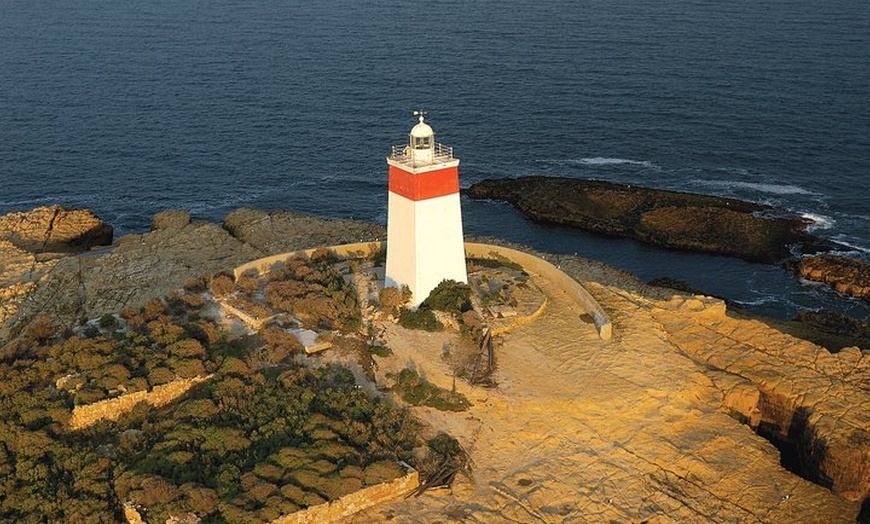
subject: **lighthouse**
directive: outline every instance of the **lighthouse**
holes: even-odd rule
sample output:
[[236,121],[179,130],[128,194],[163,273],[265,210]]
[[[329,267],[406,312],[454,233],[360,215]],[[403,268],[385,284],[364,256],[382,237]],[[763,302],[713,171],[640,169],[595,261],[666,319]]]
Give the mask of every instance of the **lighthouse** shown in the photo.
[[385,285],[397,287],[407,285],[412,293],[411,305],[417,307],[440,282],[446,279],[467,283],[459,191],[458,169],[459,159],[454,157],[452,148],[436,142],[434,130],[425,122],[423,112],[415,112],[420,120],[410,131],[408,144],[394,145],[387,159],[389,183],[387,256],[385,277]]

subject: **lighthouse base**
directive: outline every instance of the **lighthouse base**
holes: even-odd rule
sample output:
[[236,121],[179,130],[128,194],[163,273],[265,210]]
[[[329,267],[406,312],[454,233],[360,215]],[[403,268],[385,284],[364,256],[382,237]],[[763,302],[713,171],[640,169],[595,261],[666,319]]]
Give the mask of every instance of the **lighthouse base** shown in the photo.
[[416,308],[440,282],[446,279],[467,283],[467,279],[459,193],[417,201],[390,192],[388,203],[388,229],[385,285],[395,287],[408,286],[412,294],[411,305]]

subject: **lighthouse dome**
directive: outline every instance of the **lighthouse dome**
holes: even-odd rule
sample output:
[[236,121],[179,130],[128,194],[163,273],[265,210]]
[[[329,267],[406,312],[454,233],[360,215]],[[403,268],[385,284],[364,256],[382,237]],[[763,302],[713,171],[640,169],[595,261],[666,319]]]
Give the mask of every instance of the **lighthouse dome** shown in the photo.
[[419,115],[419,123],[415,125],[412,129],[410,133],[411,137],[415,138],[419,138],[430,137],[434,136],[434,131],[429,125],[425,123],[423,115]]

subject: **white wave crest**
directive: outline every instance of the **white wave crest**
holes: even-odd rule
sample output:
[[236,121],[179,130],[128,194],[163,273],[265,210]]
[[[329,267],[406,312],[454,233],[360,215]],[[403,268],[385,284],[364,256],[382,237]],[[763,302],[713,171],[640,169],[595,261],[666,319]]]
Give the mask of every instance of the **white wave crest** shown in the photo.
[[603,157],[585,157],[577,159],[548,159],[538,160],[538,162],[549,163],[560,165],[606,166],[613,166],[622,165],[637,166],[657,169],[658,167],[653,162],[619,158]]
[[732,299],[733,302],[742,306],[746,307],[759,306],[776,303],[780,303],[780,298],[775,296],[764,296],[759,298],[753,299]]
[[756,183],[735,181],[719,180],[693,180],[692,183],[696,185],[729,189],[746,190],[764,193],[780,195],[816,195],[817,193],[798,186],[787,184]]
[[642,161],[618,158],[598,157],[590,157],[586,158],[583,158],[572,160],[572,162],[583,165],[601,166],[610,165],[632,165],[648,167],[650,168],[655,167],[653,163],[649,161]]
[[836,222],[833,218],[814,213],[805,212],[801,214],[802,218],[809,221],[810,225],[807,227],[807,231],[810,232],[832,228]]
[[838,243],[851,249],[854,250],[853,253],[861,256],[865,256],[870,254],[870,248],[857,244],[858,241],[851,237],[844,235],[836,235],[831,238]]

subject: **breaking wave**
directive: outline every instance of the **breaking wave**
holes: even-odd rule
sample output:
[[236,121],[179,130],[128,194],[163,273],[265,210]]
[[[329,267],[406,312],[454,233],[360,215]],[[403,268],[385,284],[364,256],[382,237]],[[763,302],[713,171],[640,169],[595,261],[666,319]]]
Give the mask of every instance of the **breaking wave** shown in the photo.
[[802,218],[809,221],[810,225],[807,227],[807,231],[810,232],[832,228],[836,222],[833,218],[814,213],[805,212],[801,214]]
[[831,238],[838,243],[851,249],[855,255],[864,256],[870,255],[870,247],[858,245],[853,237],[848,236],[844,235],[836,235]]
[[585,157],[577,159],[567,159],[559,160],[551,159],[539,160],[539,162],[549,163],[561,165],[605,166],[615,166],[620,165],[639,166],[649,168],[659,168],[653,162],[619,158],[603,157]]
[[727,189],[746,190],[764,193],[780,195],[816,195],[817,193],[795,185],[785,184],[757,183],[735,181],[719,180],[693,180],[691,183],[695,185]]

